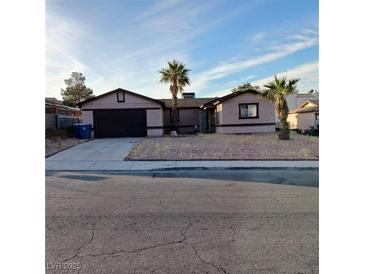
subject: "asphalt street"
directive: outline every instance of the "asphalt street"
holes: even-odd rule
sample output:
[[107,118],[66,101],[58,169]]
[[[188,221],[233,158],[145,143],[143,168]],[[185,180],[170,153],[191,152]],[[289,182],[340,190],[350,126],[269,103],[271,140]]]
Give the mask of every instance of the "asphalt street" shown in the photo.
[[46,273],[318,273],[318,169],[267,169],[261,170],[249,169],[220,171],[192,170],[124,173],[120,172],[46,172]]

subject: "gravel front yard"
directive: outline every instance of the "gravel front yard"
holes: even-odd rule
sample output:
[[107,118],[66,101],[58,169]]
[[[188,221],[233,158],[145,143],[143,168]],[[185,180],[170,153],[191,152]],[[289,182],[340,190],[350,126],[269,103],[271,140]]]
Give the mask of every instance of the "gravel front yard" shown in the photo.
[[292,133],[290,140],[279,140],[276,133],[257,133],[255,134],[244,134],[240,135],[228,134],[212,134],[172,137],[146,137],[132,149],[126,160],[319,160],[319,138]]
[[45,146],[46,145],[45,151],[46,157],[56,153],[65,149],[73,146],[79,144],[83,143],[88,140],[86,140],[73,138],[68,138],[57,137],[53,138],[46,138]]

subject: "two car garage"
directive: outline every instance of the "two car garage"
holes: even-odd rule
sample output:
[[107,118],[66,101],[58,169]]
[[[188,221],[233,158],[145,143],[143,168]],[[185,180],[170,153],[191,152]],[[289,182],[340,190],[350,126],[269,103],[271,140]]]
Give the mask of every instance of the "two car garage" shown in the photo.
[[148,97],[123,89],[117,89],[84,101],[79,104],[80,108],[81,106],[83,123],[92,124],[92,136],[96,138],[138,137],[149,136],[159,136],[163,134],[163,113],[164,103],[158,100]]
[[135,110],[96,110],[93,112],[94,118],[94,138],[104,138],[127,137],[142,137],[147,136],[147,127],[146,110]]

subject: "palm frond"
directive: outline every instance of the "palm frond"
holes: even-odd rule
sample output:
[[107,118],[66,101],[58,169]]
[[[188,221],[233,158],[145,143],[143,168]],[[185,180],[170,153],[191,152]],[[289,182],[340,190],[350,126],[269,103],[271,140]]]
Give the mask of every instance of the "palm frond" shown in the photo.
[[267,98],[271,100],[276,101],[288,95],[293,94],[296,90],[296,85],[300,79],[295,79],[287,80],[287,76],[286,76],[279,78],[275,74],[274,76],[274,80],[264,85],[266,89],[263,93],[263,97]]
[[174,59],[172,61],[168,61],[168,66],[165,68],[160,70],[159,72],[161,75],[160,82],[166,83],[170,83],[177,86],[176,89],[177,87],[178,92],[182,92],[184,89],[185,85],[190,85],[190,80],[188,75],[189,71],[192,71],[190,69],[186,68],[185,64]]

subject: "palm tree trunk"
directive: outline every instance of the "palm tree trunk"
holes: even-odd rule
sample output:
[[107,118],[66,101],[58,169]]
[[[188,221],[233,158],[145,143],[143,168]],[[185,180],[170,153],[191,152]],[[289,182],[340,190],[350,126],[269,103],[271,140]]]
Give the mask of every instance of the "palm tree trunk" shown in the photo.
[[171,113],[172,117],[172,122],[173,130],[177,132],[178,128],[177,110],[177,84],[175,85],[174,86],[175,82],[174,84],[170,86],[170,88],[172,95],[172,108]]
[[279,116],[279,139],[284,140],[289,140],[290,138],[290,132],[289,125],[287,121],[288,115],[288,108],[287,103],[284,96],[283,98],[280,98],[277,104],[277,108]]

